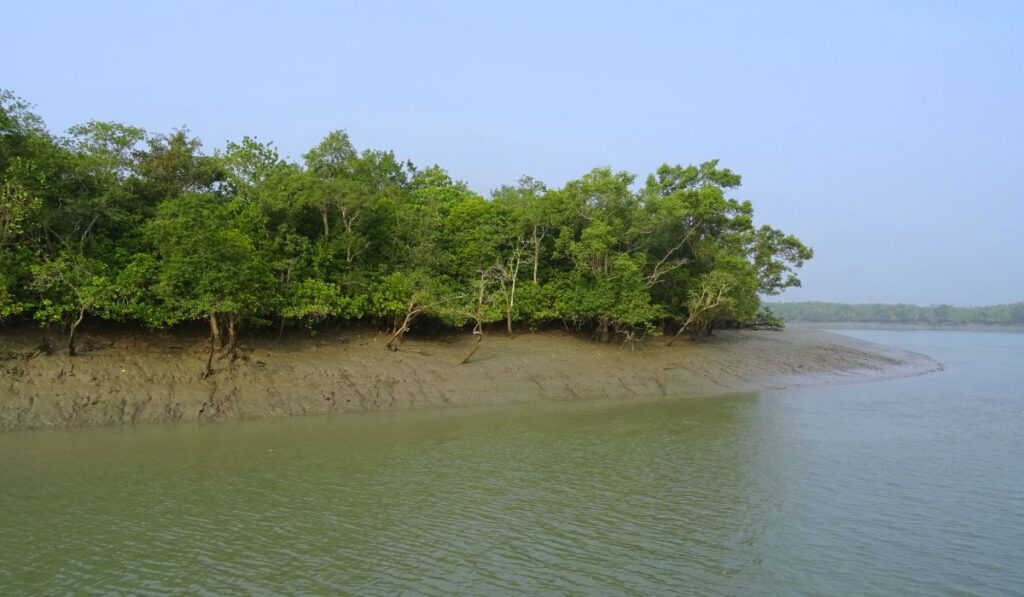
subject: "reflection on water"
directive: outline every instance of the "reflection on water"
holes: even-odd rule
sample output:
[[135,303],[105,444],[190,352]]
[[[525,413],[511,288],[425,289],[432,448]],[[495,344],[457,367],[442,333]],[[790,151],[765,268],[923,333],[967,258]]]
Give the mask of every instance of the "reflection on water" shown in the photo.
[[796,389],[758,395],[651,403],[607,402],[229,423],[0,434],[0,585],[6,593],[81,591],[291,592],[424,593],[561,592],[731,594],[1013,593],[1024,586],[1024,449],[1021,442],[1024,334],[857,332],[856,336],[930,354],[947,365],[941,374],[868,384]]

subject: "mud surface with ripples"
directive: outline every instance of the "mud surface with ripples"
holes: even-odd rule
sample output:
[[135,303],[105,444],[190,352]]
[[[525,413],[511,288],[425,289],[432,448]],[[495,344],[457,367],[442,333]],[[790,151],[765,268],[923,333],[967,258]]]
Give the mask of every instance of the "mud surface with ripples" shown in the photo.
[[284,342],[249,336],[242,359],[230,367],[221,361],[214,376],[202,378],[208,341],[198,334],[84,334],[82,356],[35,355],[36,330],[26,334],[0,333],[0,430],[162,422],[218,421],[280,416],[606,398],[641,399],[732,393],[796,384],[821,383],[823,376],[849,379],[908,374],[934,370],[938,363],[921,355],[880,347],[809,329],[779,332],[721,331],[711,339],[664,346],[664,339],[650,338],[630,348],[592,341],[567,333],[525,333],[512,339],[490,334],[468,364],[459,365],[474,340],[468,335],[406,340],[397,353],[384,350],[385,336],[352,330],[318,338],[293,337]]

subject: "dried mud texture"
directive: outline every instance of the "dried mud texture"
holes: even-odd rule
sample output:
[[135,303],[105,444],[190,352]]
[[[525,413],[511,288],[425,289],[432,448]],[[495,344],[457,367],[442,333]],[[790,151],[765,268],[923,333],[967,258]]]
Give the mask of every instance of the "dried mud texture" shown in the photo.
[[406,339],[395,353],[384,349],[386,337],[362,331],[325,334],[318,338],[248,339],[243,356],[233,367],[221,360],[213,377],[202,379],[207,341],[199,335],[84,333],[80,357],[37,354],[33,348],[39,337],[29,330],[0,332],[0,430],[9,430],[176,421],[201,421],[341,412],[604,398],[636,399],[704,396],[779,388],[793,385],[840,383],[924,373],[941,369],[941,365],[926,356],[899,351],[820,331],[801,329],[780,332],[720,331],[708,340],[679,342],[667,349],[662,339],[653,339],[629,348],[595,342],[566,333],[525,333],[510,339],[491,332],[469,364],[458,365],[475,340],[468,334],[432,339]]

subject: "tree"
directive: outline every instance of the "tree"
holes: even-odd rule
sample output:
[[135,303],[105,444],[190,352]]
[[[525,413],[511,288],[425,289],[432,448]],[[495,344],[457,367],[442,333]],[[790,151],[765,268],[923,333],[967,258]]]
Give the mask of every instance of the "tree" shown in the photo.
[[447,324],[464,325],[464,320],[473,321],[473,334],[476,339],[472,347],[460,362],[460,364],[467,364],[480,347],[484,337],[484,325],[495,319],[492,307],[493,303],[488,288],[495,273],[493,269],[481,269],[473,291],[470,295],[470,304],[458,309],[454,317],[450,315],[446,319]]
[[[54,259],[33,267],[33,286],[42,296],[34,316],[46,326],[55,323],[66,325],[68,330],[67,348],[69,356],[76,357],[76,333],[86,314],[100,312],[112,299],[112,285],[102,263],[77,254],[63,252]],[[48,333],[44,338],[48,340]]]
[[444,285],[442,280],[433,276],[428,272],[421,270],[408,273],[402,272],[395,272],[383,278],[375,287],[371,294],[371,312],[392,321],[391,334],[384,348],[395,352],[399,343],[415,319],[425,314],[441,315],[444,304],[455,297]]
[[351,172],[351,160],[356,157],[357,153],[347,134],[344,130],[335,130],[328,134],[322,141],[303,156],[308,170],[320,179],[330,179],[342,177]]
[[516,313],[517,286],[524,254],[528,241],[519,236],[510,246],[504,256],[504,260],[499,259],[494,268],[494,274],[499,286],[504,308],[507,335],[512,338],[513,332],[513,323]]
[[[189,193],[161,204],[154,219],[146,223],[145,236],[159,257],[159,293],[169,315],[168,323],[206,318],[210,328],[210,348],[205,375],[211,375],[213,356],[219,347],[233,363],[237,355],[237,326],[240,319],[257,315],[260,310],[279,301],[270,269],[256,249],[250,238],[235,227],[229,205],[216,194]],[[221,324],[226,326],[227,343],[222,345]]]
[[50,233],[49,226],[53,211],[59,207],[59,198],[67,185],[62,182],[67,165],[67,155],[57,144],[28,103],[8,91],[0,90],[0,320],[23,314],[33,315],[41,306],[32,286],[33,269],[41,264],[45,257],[57,253],[59,240]]
[[42,206],[41,201],[24,191],[16,181],[8,180],[0,184],[0,320],[20,313],[31,306],[31,300],[24,294],[23,290],[31,276],[31,266],[37,260],[37,256],[24,241],[27,236],[27,229],[33,225]]
[[794,236],[785,234],[779,230],[766,225],[758,229],[753,235],[751,250],[759,281],[759,291],[766,295],[776,295],[788,287],[798,287],[802,284],[794,272],[808,260],[813,258],[813,250],[806,246]]
[[[302,323],[312,331],[327,320],[372,322],[388,330],[387,347],[395,349],[409,329],[425,320],[447,329],[473,328],[475,341],[464,362],[475,356],[489,325],[501,321],[510,337],[517,324],[563,323],[591,333],[596,340],[629,339],[673,325],[696,334],[710,334],[715,325],[756,322],[761,298],[801,284],[796,272],[814,253],[796,238],[768,225],[755,226],[752,203],[731,196],[740,189],[741,177],[713,160],[696,165],[662,165],[637,189],[635,175],[602,166],[553,189],[529,177],[494,190],[489,201],[436,165],[420,169],[389,151],[357,150],[343,129],[331,132],[297,162],[282,158],[273,144],[245,136],[208,156],[186,129],[154,134],[124,123],[92,121],[70,128],[65,136],[53,136],[27,103],[8,92],[0,92],[0,319],[33,318],[43,323],[45,335],[53,324],[67,325],[71,353],[80,324],[87,316],[160,328],[201,320],[211,330],[206,375],[212,373],[215,354],[235,361],[241,325]],[[1006,305],[975,312],[951,306],[924,309],[908,305],[872,305],[855,308],[813,307],[816,316],[847,315],[891,321],[1010,321],[1019,310]]]
[[280,156],[273,143],[261,143],[256,138],[244,136],[240,142],[228,142],[222,159],[225,170],[226,179],[230,187],[231,194],[245,201],[249,199],[249,193],[264,183],[272,176],[288,165]]
[[330,283],[314,278],[307,278],[292,287],[286,297],[281,311],[282,317],[289,319],[302,319],[311,327],[315,324],[329,317],[338,317],[355,318],[362,313],[362,306],[358,301],[344,295],[340,287],[336,284]]
[[66,152],[65,177],[73,183],[73,190],[65,191],[51,223],[54,232],[62,237],[65,243],[76,242],[81,253],[87,251],[87,244],[92,243],[93,253],[107,253],[97,256],[106,261],[113,261],[116,248],[137,242],[137,225],[144,215],[136,196],[129,185],[138,167],[137,157],[147,134],[142,129],[112,122],[91,121],[85,124],[71,127],[61,143]]
[[665,346],[671,346],[682,333],[694,326],[703,329],[708,329],[716,318],[727,312],[732,305],[733,301],[731,294],[737,281],[719,270],[702,276],[695,287],[690,289],[687,298],[687,304],[688,315],[677,332]]
[[219,184],[225,181],[227,174],[223,161],[218,157],[201,154],[202,142],[198,139],[189,137],[187,129],[182,128],[167,134],[150,135],[146,140],[146,147],[133,152],[134,172],[127,182],[130,191],[136,199],[141,215],[147,218],[154,216],[156,207],[160,202],[177,198],[186,193],[204,193],[216,191]]
[[635,177],[625,172],[613,173],[609,168],[598,168],[578,180],[568,182],[561,194],[563,214],[562,223],[555,246],[557,254],[568,259],[572,267],[550,281],[555,295],[555,309],[563,318],[582,323],[595,322],[594,338],[600,341],[608,341],[613,330],[646,325],[659,315],[660,310],[652,303],[641,265],[646,258],[639,245],[640,202],[629,188]]
[[558,226],[558,210],[557,199],[554,193],[548,190],[544,184],[528,176],[523,176],[518,182],[517,186],[503,186],[493,193],[493,202],[508,213],[509,232],[506,238],[515,239],[513,250],[517,247],[528,248],[531,254],[532,283],[539,284],[539,273],[542,255],[547,241]]

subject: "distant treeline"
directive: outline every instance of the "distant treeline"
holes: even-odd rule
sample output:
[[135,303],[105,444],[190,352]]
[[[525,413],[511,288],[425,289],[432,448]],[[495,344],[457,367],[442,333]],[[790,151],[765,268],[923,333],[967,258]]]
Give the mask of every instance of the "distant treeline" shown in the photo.
[[960,325],[972,324],[1009,325],[1024,324],[1024,302],[1020,303],[975,307],[960,307],[948,305],[922,306],[903,304],[851,304],[820,302],[786,302],[765,304],[775,315],[787,321],[796,322],[850,322]]
[[197,320],[210,324],[211,349],[233,358],[240,326],[314,326],[325,321],[361,321],[391,330],[391,348],[416,320],[456,329],[472,327],[480,338],[486,325],[561,323],[593,333],[598,340],[626,339],[665,327],[705,332],[717,321],[747,322],[757,317],[761,296],[800,284],[794,273],[813,253],[794,236],[754,223],[752,203],[726,196],[740,185],[740,176],[710,160],[697,166],[663,165],[638,186],[634,174],[599,167],[556,189],[526,177],[483,198],[436,165],[421,169],[387,151],[355,149],[344,131],[331,132],[298,163],[282,159],[272,144],[246,137],[208,155],[184,129],[158,135],[126,124],[93,121],[53,135],[25,101],[0,92],[0,320],[35,320],[45,330],[63,328],[72,355],[76,330],[86,317],[160,328]]

